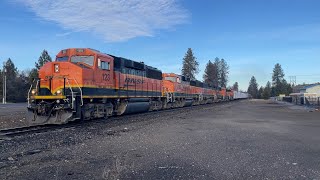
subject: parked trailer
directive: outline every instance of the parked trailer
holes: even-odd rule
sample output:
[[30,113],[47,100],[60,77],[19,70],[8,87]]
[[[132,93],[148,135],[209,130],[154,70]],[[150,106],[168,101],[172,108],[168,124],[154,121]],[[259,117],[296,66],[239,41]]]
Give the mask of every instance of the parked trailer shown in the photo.
[[234,91],[234,97],[235,101],[237,99],[247,99],[248,97],[248,93],[243,92],[239,91]]

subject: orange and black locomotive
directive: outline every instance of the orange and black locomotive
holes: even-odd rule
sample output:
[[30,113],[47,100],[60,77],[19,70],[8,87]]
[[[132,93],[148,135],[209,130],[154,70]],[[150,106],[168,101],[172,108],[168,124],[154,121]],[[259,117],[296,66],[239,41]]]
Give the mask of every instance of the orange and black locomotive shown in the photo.
[[[163,73],[158,69],[136,61],[103,53],[94,49],[84,48],[71,48],[60,51],[57,55],[55,61],[46,63],[39,71],[39,78],[35,80],[28,93],[28,121],[32,124],[61,124],[77,120],[85,120],[97,118],[106,118],[110,116],[149,111],[202,104],[212,103],[218,99],[219,91],[199,81],[193,81],[185,77],[171,73]],[[226,96],[225,88],[222,96]]]

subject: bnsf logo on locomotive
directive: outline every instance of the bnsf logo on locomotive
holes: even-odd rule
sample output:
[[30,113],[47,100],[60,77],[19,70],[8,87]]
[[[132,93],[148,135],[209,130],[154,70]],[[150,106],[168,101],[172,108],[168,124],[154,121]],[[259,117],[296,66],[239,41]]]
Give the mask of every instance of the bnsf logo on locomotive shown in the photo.
[[139,84],[143,84],[144,82],[144,80],[140,79],[130,78],[126,78],[125,81],[127,83]]

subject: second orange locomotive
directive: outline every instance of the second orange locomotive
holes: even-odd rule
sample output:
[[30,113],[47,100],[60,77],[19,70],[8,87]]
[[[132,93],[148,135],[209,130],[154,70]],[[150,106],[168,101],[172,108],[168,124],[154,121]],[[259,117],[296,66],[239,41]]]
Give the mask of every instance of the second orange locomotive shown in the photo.
[[54,62],[46,63],[39,71],[39,78],[35,80],[28,94],[28,121],[32,124],[61,124],[80,119],[84,120],[132,113],[195,105],[201,104],[212,103],[217,100],[219,96],[227,97],[225,90],[222,95],[215,89],[199,81],[191,81],[183,76],[170,73],[163,73],[159,70],[143,63],[99,52],[99,51],[87,48],[73,48],[63,50],[59,52]]

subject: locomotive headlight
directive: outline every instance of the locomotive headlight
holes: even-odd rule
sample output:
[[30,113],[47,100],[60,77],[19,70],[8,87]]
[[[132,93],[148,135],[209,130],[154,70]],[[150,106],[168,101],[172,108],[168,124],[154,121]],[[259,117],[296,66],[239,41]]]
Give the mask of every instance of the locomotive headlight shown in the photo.
[[59,71],[59,64],[55,64],[54,67],[55,74],[56,73],[60,72]]
[[59,95],[63,92],[60,90],[59,90],[55,93],[58,95]]
[[36,94],[36,90],[34,89],[31,91],[32,95],[35,95]]

